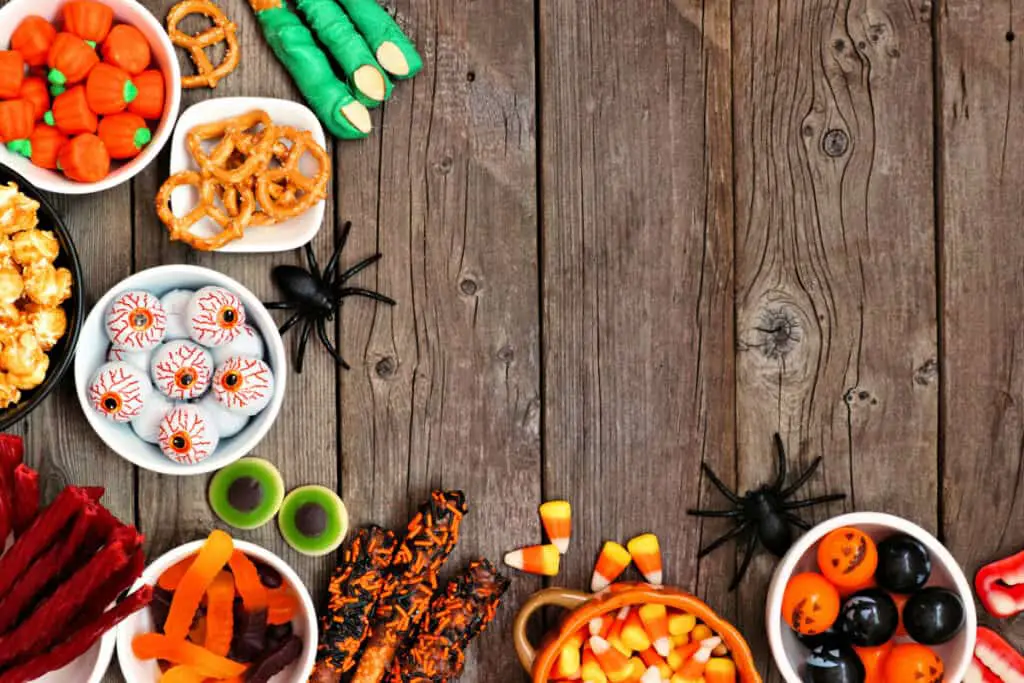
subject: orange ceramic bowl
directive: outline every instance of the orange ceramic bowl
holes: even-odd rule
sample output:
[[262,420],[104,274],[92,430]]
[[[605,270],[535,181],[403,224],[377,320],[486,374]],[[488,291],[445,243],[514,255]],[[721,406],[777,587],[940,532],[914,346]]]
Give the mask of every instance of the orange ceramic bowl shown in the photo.
[[[656,603],[693,614],[722,638],[736,664],[740,683],[762,683],[762,679],[755,666],[749,645],[732,625],[720,617],[705,603],[691,594],[672,588],[639,583],[619,583],[612,586],[609,590],[596,595],[560,588],[552,588],[539,591],[524,604],[516,618],[513,628],[513,636],[518,655],[525,669],[531,673],[533,683],[549,683],[551,671],[563,646],[568,638],[589,624],[591,619],[609,613],[616,613],[622,606]],[[557,630],[546,637],[543,645],[538,651],[530,642],[526,634],[527,622],[533,613],[546,606],[556,606],[571,610]]]

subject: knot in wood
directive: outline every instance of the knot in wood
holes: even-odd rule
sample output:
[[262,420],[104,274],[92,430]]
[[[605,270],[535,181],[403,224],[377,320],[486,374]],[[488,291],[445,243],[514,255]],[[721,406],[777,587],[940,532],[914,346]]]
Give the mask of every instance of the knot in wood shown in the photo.
[[392,357],[388,356],[383,358],[376,363],[375,370],[377,375],[382,378],[387,378],[393,376],[397,368],[397,361]]
[[842,156],[846,153],[849,143],[849,138],[846,132],[840,129],[831,129],[825,133],[822,139],[822,148],[826,155],[834,158]]
[[927,386],[931,384],[938,378],[939,372],[939,366],[936,358],[929,358],[915,371],[913,379],[914,383],[920,386]]
[[454,164],[453,157],[446,155],[439,161],[436,167],[438,173],[442,175],[446,175],[451,172]]
[[478,286],[475,280],[471,278],[466,278],[461,281],[459,286],[462,293],[468,296],[472,296],[476,294],[478,290]]
[[802,332],[799,319],[793,311],[785,307],[768,308],[762,313],[760,323],[756,329],[758,336],[758,347],[767,358],[774,360],[779,360],[791,353],[802,340]]
[[514,358],[514,352],[513,348],[509,345],[505,345],[498,350],[497,355],[498,359],[507,364],[511,363]]

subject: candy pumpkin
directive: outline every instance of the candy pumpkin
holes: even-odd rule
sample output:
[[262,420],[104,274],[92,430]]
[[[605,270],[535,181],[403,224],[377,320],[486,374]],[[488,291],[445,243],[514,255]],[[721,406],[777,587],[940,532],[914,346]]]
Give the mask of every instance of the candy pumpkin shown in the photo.
[[10,142],[7,146],[12,151],[28,158],[37,166],[55,170],[59,152],[67,141],[67,137],[62,134],[56,128],[40,123],[35,128],[29,138]]
[[25,77],[23,81],[18,97],[29,101],[33,106],[35,120],[39,121],[50,107],[50,98],[46,83],[41,77]]
[[100,121],[98,128],[98,136],[103,142],[109,154],[112,159],[128,159],[133,158],[150,142],[152,135],[144,120],[138,115],[129,112],[125,112],[104,117]]
[[113,19],[113,10],[105,4],[91,0],[76,0],[64,4],[63,9],[64,29],[85,41],[91,41],[92,47],[104,40],[110,30]]
[[24,59],[20,52],[12,50],[0,51],[0,98],[8,99],[18,96],[24,76]]
[[61,88],[82,81],[99,61],[97,54],[82,38],[67,32],[62,32],[57,34],[50,51],[48,59],[50,70],[48,74],[48,81],[57,88],[59,94]]
[[115,66],[104,63],[99,63],[92,69],[87,78],[85,88],[87,102],[92,111],[100,115],[114,114],[123,111],[126,107],[137,95],[137,88],[131,80],[127,72]]
[[132,79],[138,91],[135,99],[128,104],[128,110],[148,120],[159,120],[163,114],[165,95],[163,74],[157,70],[146,70]]
[[98,124],[97,116],[88,105],[84,87],[80,85],[72,88],[55,98],[51,109],[55,126],[66,135],[72,135],[95,132]]
[[52,24],[40,16],[31,15],[22,20],[11,36],[10,43],[11,49],[15,50],[21,54],[26,64],[30,66],[42,66],[46,63],[49,50],[57,32]]
[[88,133],[84,133],[74,137],[63,146],[58,155],[57,168],[62,171],[68,178],[81,182],[96,182],[107,176],[110,166],[110,157],[103,142],[95,135]]
[[131,75],[136,75],[144,71],[151,61],[151,50],[148,42],[141,32],[133,26],[126,24],[120,24],[113,27],[104,41],[101,48],[102,57],[107,62],[124,70]]
[[34,127],[35,121],[33,105],[27,100],[20,99],[0,101],[0,140],[6,143],[16,140],[28,138]]

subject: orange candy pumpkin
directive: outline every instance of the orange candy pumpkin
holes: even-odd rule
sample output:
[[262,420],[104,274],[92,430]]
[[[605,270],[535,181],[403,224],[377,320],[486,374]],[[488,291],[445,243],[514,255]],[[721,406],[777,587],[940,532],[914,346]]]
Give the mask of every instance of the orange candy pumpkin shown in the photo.
[[128,112],[102,117],[98,126],[98,136],[103,142],[109,154],[112,159],[132,159],[150,142],[152,135],[144,120],[138,115]]
[[817,558],[819,569],[824,576],[841,591],[845,589],[859,589],[867,586],[873,579],[878,563],[878,554],[875,542],[861,530],[853,527],[842,527],[832,531],[823,538],[818,547]]
[[46,64],[49,50],[57,32],[53,25],[41,16],[31,15],[22,20],[11,36],[10,42],[11,48],[22,55],[26,64],[30,66],[41,66]]
[[32,133],[27,140],[18,140],[8,144],[8,148],[12,151],[28,158],[37,166],[49,169],[55,169],[60,151],[67,142],[67,138],[55,128],[44,124],[37,124]]
[[26,139],[30,136],[35,124],[34,110],[33,106],[29,101],[22,99],[0,101],[0,139],[7,144],[15,140]]
[[110,168],[110,157],[103,142],[96,135],[85,133],[74,137],[63,146],[58,155],[57,168],[62,171],[68,178],[81,182],[96,182],[107,176]]
[[0,51],[0,98],[8,99],[18,96],[24,77],[24,59],[21,53],[13,50]]
[[126,71],[107,63],[99,63],[91,70],[86,81],[85,89],[88,105],[96,114],[103,115],[118,113],[124,110],[131,101],[135,99],[138,93],[137,89]]
[[128,110],[148,120],[159,120],[163,114],[165,95],[163,74],[157,70],[146,70],[132,79],[138,91],[135,99],[128,104]]
[[39,121],[50,107],[50,98],[48,89],[45,81],[39,77],[25,77],[18,96],[29,101],[33,106],[35,120]]
[[71,33],[62,32],[57,34],[50,51],[47,64],[50,68],[48,75],[48,80],[56,89],[58,95],[64,87],[82,81],[99,61],[97,54],[83,39]]
[[822,633],[830,628],[838,617],[840,608],[840,599],[837,589],[822,575],[810,571],[792,576],[784,591],[782,608],[783,616],[792,629],[803,635],[814,635]]
[[110,31],[113,19],[113,10],[103,3],[92,0],[75,0],[64,4],[62,12],[65,30],[77,36],[83,40],[92,42],[92,47],[104,40]]
[[52,105],[52,117],[55,125],[63,134],[72,135],[95,132],[98,124],[97,116],[88,105],[84,87],[79,85],[72,88],[55,98]]
[[944,680],[944,663],[938,654],[926,646],[914,643],[902,643],[894,646],[892,650],[885,659],[884,666],[885,680],[894,682],[939,683]]
[[141,32],[133,26],[126,24],[118,24],[111,29],[101,48],[102,57],[107,62],[124,70],[131,75],[136,75],[144,71],[151,61],[151,50],[148,42]]

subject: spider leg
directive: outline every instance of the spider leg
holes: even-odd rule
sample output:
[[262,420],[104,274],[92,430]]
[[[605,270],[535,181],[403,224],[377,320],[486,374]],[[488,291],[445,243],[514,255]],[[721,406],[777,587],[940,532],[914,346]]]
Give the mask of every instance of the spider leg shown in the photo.
[[757,533],[751,533],[748,539],[742,562],[735,575],[729,587],[730,592],[735,590],[745,575],[751,562],[756,547],[757,537]]
[[341,274],[338,278],[338,282],[340,285],[353,277],[363,270],[379,261],[384,256],[380,253],[377,253],[352,266],[343,272]]
[[774,440],[777,456],[776,479],[769,488],[774,491],[781,491],[784,487],[787,475],[787,464],[785,450],[780,434],[776,432],[774,435]]
[[348,221],[343,225],[340,239],[324,270],[323,277],[325,282],[331,283],[336,269],[339,258],[347,241],[352,225],[351,221]]
[[313,277],[319,281],[322,281],[322,275],[310,241],[304,245],[309,270]]
[[336,347],[330,341],[326,333],[325,322],[323,319],[319,319],[316,324],[317,334],[320,341],[334,358],[337,363],[347,370],[351,369],[349,365],[340,354]]
[[296,373],[301,374],[303,366],[304,355],[308,339],[313,326],[313,320],[308,318],[304,321],[296,358]]
[[302,312],[296,312],[290,317],[281,325],[278,332],[282,335],[286,334],[292,327],[302,319]]
[[782,512],[781,516],[791,524],[800,528],[806,531],[811,529],[811,525],[794,514],[787,512]]
[[687,514],[698,517],[731,518],[737,517],[742,515],[743,511],[739,509],[725,510],[714,510],[692,509],[688,509]]
[[297,304],[293,302],[283,301],[281,302],[275,302],[263,303],[264,307],[270,310],[285,310],[297,308]]
[[817,469],[822,461],[822,457],[818,456],[812,463],[805,472],[800,475],[791,485],[780,492],[779,494],[783,499],[788,497],[797,491],[803,484],[807,482]]
[[709,554],[734,538],[749,530],[753,522],[749,520],[736,526],[732,529],[712,542],[707,546],[699,551],[698,558],[702,558]]
[[839,494],[833,494],[805,500],[788,502],[783,505],[783,510],[791,510],[803,508],[825,503],[842,500],[846,498],[846,494],[843,493]]
[[350,296],[360,296],[372,299],[376,301],[390,305],[396,305],[395,300],[377,292],[357,287],[344,287],[338,290],[338,294],[339,298],[344,298]]
[[714,486],[733,503],[738,504],[740,503],[740,498],[723,483],[706,463],[702,463],[702,468]]

